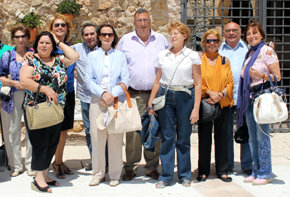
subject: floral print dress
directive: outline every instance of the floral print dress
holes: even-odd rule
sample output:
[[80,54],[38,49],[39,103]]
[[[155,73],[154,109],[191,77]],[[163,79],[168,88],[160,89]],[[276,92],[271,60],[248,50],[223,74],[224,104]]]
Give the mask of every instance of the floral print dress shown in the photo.
[[[29,60],[25,62],[28,66],[30,66],[34,67],[34,70],[32,79],[38,83],[42,85],[47,85],[55,91],[58,95],[58,102],[61,106],[65,106],[66,86],[67,77],[66,73],[66,69],[63,63],[64,57],[63,55],[59,55],[55,57],[55,61],[53,65],[50,67],[45,64],[42,60],[35,56],[33,60]],[[36,93],[29,90],[26,90],[26,92],[24,100],[24,108],[28,105],[33,105],[35,101],[34,101],[36,94]],[[39,93],[38,99],[37,103],[45,102],[47,99],[45,94],[41,93]]]

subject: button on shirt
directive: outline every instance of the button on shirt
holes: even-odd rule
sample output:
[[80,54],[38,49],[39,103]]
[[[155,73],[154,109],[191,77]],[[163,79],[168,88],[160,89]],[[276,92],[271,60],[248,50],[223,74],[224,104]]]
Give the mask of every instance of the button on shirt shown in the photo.
[[[90,48],[88,47],[86,43],[78,43],[71,46],[71,47],[76,50],[76,51],[80,56],[80,57],[76,63],[77,79],[77,89],[76,93],[77,96],[82,102],[89,103],[91,102],[91,93],[89,89],[87,87],[85,83],[85,78],[87,75],[88,70],[87,65],[88,54],[91,52]],[[97,50],[99,48],[96,46],[93,51]]]
[[244,42],[241,39],[233,50],[228,44],[227,45],[224,41],[220,47],[219,52],[220,55],[228,58],[230,62],[233,78],[234,84],[233,97],[234,101],[234,105],[237,105],[237,101],[239,82],[240,76],[242,68],[246,53],[248,52],[248,49]]
[[[170,85],[191,85],[195,82],[194,81],[192,75],[193,65],[199,65],[200,67],[201,62],[200,58],[197,52],[194,51],[190,49],[185,46],[180,53],[176,56],[168,49],[163,51],[159,53],[158,58],[158,67],[161,68],[162,72],[162,76],[160,80],[160,83]],[[174,73],[175,71],[175,74],[173,78],[172,83],[170,84],[170,82]],[[177,65],[178,67],[176,71],[176,69]]]
[[119,42],[117,48],[117,50],[124,52],[127,60],[129,70],[129,74],[130,86],[131,87],[136,90],[151,90],[155,79],[156,74],[157,58],[159,52],[164,49],[168,48],[168,42],[166,38],[162,34],[155,32],[152,29],[148,40],[144,45],[144,42],[137,36],[136,31],[134,31],[123,36]]

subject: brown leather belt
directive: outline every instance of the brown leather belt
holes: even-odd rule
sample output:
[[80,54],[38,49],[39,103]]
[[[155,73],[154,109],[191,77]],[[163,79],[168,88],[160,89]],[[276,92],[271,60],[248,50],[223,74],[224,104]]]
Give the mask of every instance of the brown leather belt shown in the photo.
[[130,87],[129,86],[128,90],[133,93],[137,94],[146,93],[151,93],[151,90],[136,90]]

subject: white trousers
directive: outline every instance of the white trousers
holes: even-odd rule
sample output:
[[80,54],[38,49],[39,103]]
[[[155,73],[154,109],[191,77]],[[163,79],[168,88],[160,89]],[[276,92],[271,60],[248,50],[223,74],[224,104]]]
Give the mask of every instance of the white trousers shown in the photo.
[[[22,171],[23,169],[21,149],[21,119],[23,114],[22,105],[24,97],[24,91],[17,91],[15,92],[14,93],[14,107],[12,113],[8,113],[2,109],[1,108],[1,113],[3,129],[5,145],[9,162],[10,167],[12,171],[14,170],[18,170]],[[32,147],[27,133],[26,131],[25,135],[26,143],[26,147],[25,166],[27,170],[31,170]]]
[[109,176],[111,180],[115,179],[119,180],[122,170],[122,151],[123,137],[123,133],[113,134],[109,134],[107,130],[101,130],[97,129],[96,119],[100,114],[100,100],[95,96],[93,96],[91,104],[89,113],[90,121],[91,145],[92,143],[92,170],[93,178],[101,178],[105,177],[105,170],[106,162],[105,153],[106,141],[108,146],[108,150]]

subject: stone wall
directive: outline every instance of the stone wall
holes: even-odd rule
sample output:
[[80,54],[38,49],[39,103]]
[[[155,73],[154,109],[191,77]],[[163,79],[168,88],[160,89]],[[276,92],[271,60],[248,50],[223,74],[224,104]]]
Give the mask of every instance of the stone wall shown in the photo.
[[[89,21],[99,25],[103,23],[110,23],[115,27],[119,37],[133,30],[133,16],[136,10],[142,7],[147,9],[151,16],[152,21],[151,23],[154,30],[162,33],[167,37],[166,26],[171,20],[180,20],[181,4],[181,0],[76,0],[83,5],[80,12],[80,16],[74,18],[73,21],[75,27],[70,43],[81,42],[81,37],[80,28],[82,24]],[[43,24],[40,30],[46,30],[47,25],[56,13],[56,9],[61,0],[0,0],[0,23],[2,34],[2,42],[5,43],[11,44],[9,28],[15,23],[17,11],[21,11],[24,13],[28,13],[31,7],[35,8],[37,12],[41,17]]]

